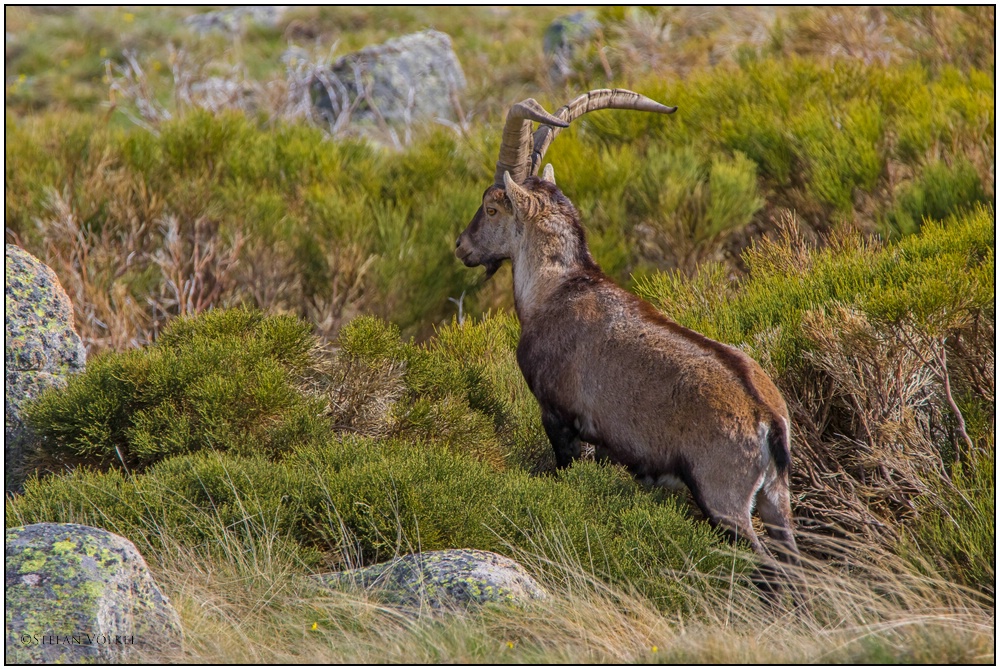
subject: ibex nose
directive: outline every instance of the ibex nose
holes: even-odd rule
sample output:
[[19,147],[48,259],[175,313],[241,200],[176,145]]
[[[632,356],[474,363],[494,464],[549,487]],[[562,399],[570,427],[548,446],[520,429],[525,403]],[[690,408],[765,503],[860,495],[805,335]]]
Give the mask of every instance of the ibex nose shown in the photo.
[[461,242],[461,239],[460,237],[456,239],[456,247],[457,249]]

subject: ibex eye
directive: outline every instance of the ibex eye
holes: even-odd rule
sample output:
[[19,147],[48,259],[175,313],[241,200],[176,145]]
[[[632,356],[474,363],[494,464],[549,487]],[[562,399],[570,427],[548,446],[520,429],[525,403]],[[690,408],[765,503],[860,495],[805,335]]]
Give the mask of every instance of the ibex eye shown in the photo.
[[492,216],[496,214],[497,212],[498,211],[494,208],[487,208],[486,210],[489,215]]

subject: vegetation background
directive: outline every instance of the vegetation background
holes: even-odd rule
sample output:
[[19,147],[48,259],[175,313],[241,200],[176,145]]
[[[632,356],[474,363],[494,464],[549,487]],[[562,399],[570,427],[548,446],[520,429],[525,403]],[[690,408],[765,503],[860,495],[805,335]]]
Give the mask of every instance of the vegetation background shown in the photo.
[[[604,8],[594,11],[601,28],[573,49],[570,77],[554,80],[541,45],[547,25],[573,8],[292,8],[271,24],[238,23],[233,31],[200,34],[185,23],[190,8],[7,8],[5,12],[5,237],[52,266],[69,294],[88,353],[88,371],[36,402],[28,417],[41,437],[23,494],[7,497],[6,524],[75,521],[105,528],[134,540],[180,611],[188,636],[174,662],[993,662],[995,611],[995,8]],[[793,412],[793,503],[808,560],[803,575],[806,608],[763,606],[747,580],[753,557],[721,541],[682,496],[642,488],[617,468],[585,460],[556,475],[535,404],[516,367],[509,269],[487,283],[455,260],[451,249],[490,181],[506,107],[529,96],[553,110],[585,89],[624,86],[680,108],[672,117],[610,112],[589,115],[563,134],[548,153],[561,187],[580,210],[594,255],[605,271],[679,322],[748,351],[775,377]],[[332,131],[300,104],[309,65],[428,26],[449,34],[468,81],[457,122]],[[369,594],[323,592],[308,576],[415,550],[477,547],[511,555],[535,572],[554,596],[535,608],[413,617],[386,608]]]

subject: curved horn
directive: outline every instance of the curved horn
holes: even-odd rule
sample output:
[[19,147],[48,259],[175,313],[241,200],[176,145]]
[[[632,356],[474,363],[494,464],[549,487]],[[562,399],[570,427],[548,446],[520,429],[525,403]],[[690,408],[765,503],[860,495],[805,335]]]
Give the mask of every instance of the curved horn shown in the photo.
[[678,107],[667,106],[627,89],[596,89],[583,94],[559,109],[554,115],[565,123],[542,125],[534,132],[529,175],[537,175],[543,158],[547,149],[560,130],[576,119],[588,112],[609,108],[652,112],[666,114],[674,113]]
[[514,181],[520,185],[529,174],[529,161],[532,145],[531,120],[561,128],[568,126],[568,122],[550,114],[534,99],[529,98],[513,106],[508,113],[503,131],[501,146],[497,163],[494,183],[498,186],[503,186],[504,182],[503,176],[505,171],[509,172]]

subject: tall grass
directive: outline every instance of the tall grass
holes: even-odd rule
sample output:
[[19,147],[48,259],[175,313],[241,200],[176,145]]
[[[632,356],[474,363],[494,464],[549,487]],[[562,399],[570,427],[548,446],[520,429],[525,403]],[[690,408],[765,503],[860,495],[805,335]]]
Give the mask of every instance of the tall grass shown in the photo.
[[[839,542],[835,550],[845,557],[841,567],[809,562],[799,574],[801,603],[766,604],[750,589],[723,576],[697,578],[717,582],[691,591],[693,607],[683,612],[667,611],[628,586],[612,586],[594,575],[591,557],[555,531],[539,538],[536,549],[508,548],[507,552],[538,577],[550,597],[519,607],[490,605],[458,613],[400,610],[387,605],[375,594],[353,589],[334,591],[319,587],[272,519],[255,514],[251,502],[242,521],[231,525],[203,510],[194,521],[211,528],[212,542],[197,546],[172,540],[169,525],[151,528],[161,549],[146,553],[155,577],[180,614],[185,631],[183,646],[164,655],[148,653],[135,659],[147,663],[245,664],[414,663],[872,663],[895,662],[926,664],[989,663],[995,660],[993,602],[932,575],[920,574],[899,559],[875,564],[850,559],[858,547]],[[649,576],[661,579],[690,578],[697,566],[689,566],[682,575],[665,573]],[[421,547],[401,546],[396,551],[404,554]]]

